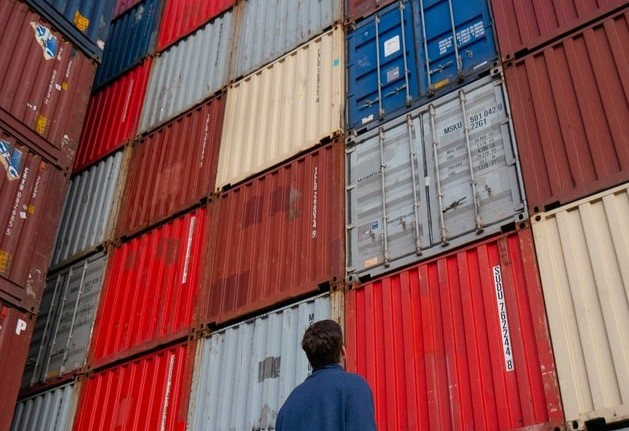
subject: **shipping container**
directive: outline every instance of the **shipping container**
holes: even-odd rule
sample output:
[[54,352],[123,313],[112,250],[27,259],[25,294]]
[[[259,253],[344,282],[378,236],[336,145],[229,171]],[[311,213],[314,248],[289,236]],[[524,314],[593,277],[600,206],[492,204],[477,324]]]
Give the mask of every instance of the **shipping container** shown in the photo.
[[625,78],[629,57],[629,8],[624,11],[578,32],[524,58],[507,64],[505,75],[512,108],[514,126],[519,146],[527,200],[532,213],[546,211],[629,180],[629,81]]
[[268,313],[211,334],[209,338],[198,340],[188,416],[189,431],[232,430],[274,430],[277,413],[291,391],[306,378],[311,370],[306,355],[300,347],[304,332],[313,322],[330,318],[330,295],[324,295]]
[[366,133],[350,139],[347,151],[347,271],[349,275],[374,276],[494,234],[516,223],[527,219],[526,205],[506,92],[501,72],[497,71],[493,76],[481,79]]
[[78,389],[75,382],[67,384],[18,401],[15,410],[11,431],[69,431],[71,430],[76,408],[77,394]]
[[242,0],[234,10],[236,17],[234,48],[235,55],[232,60],[230,79],[238,79],[258,69],[322,33],[343,20],[343,5],[341,1],[335,0],[304,0],[300,2],[299,7],[293,7],[292,0],[276,0],[272,2],[264,0]]
[[116,18],[135,6],[143,0],[117,0],[114,9],[112,19]]
[[343,129],[343,108],[344,104],[343,87],[343,51],[344,41],[342,28],[337,27],[304,45],[277,61],[229,87],[216,184],[217,191],[229,184],[233,185],[341,133]]
[[193,361],[195,355],[194,342],[164,349],[94,374],[87,377],[81,390],[73,431],[99,431],[122,430],[128,431],[157,430],[185,431]]
[[167,218],[199,204],[213,191],[216,175],[219,147],[225,109],[225,95],[220,95],[162,127],[134,145],[133,152],[116,230],[116,237],[123,237],[151,226]]
[[424,103],[428,98],[451,91],[463,83],[477,78],[490,68],[498,65],[491,18],[486,0],[437,0],[430,2],[405,1],[395,3],[356,23],[353,30],[347,34],[348,113],[348,127],[352,129],[368,128],[377,125],[379,121],[391,119],[419,103]]
[[45,17],[71,42],[89,56],[100,62],[103,48],[107,39],[111,19],[116,0],[76,0],[72,1],[64,0],[27,0],[28,4],[40,14]]
[[2,396],[2,402],[0,402],[0,431],[8,431],[11,423],[20,385],[21,373],[25,363],[29,344],[34,325],[34,319],[33,315],[20,311],[0,300],[0,359],[0,392]]
[[0,107],[31,129],[46,139],[54,149],[52,155],[58,160],[57,165],[63,169],[69,169],[73,162],[87,106],[91,86],[96,70],[96,63],[80,52],[64,39],[51,25],[29,9],[27,5],[17,0],[4,0],[0,8],[0,50],[3,54],[0,58]]
[[78,149],[74,165],[73,172],[78,171],[120,148],[135,137],[140,119],[141,111],[151,69],[152,59],[147,58],[140,64],[121,76],[109,85],[96,92],[91,96],[81,137],[81,144]]
[[22,382],[22,387],[36,386],[50,382],[55,383],[57,379],[66,374],[79,372],[85,364],[107,262],[107,254],[100,252],[48,276],[30,347]]
[[233,7],[235,0],[165,0],[164,8],[162,15],[157,45],[157,50],[162,51],[176,41],[192,32],[202,25],[206,23],[211,19],[225,12]]
[[66,196],[60,223],[58,228],[50,266],[54,267],[68,260],[94,251],[98,248],[102,248],[105,241],[113,239],[113,232],[119,197],[122,187],[120,180],[124,156],[123,151],[119,151],[73,177],[70,183]]
[[93,88],[97,89],[116,78],[137,64],[145,57],[152,52],[157,34],[160,12],[160,5],[159,0],[146,0],[126,12],[111,23],[110,33],[104,50],[102,62],[96,74]]
[[67,184],[64,173],[30,151],[19,141],[0,128],[0,194],[2,201],[0,208],[0,228],[2,232],[0,239],[0,298],[22,309],[33,313],[37,312],[45,282],[45,275],[50,259],[55,234],[59,221]]
[[372,14],[396,0],[345,0],[345,21],[351,23]]
[[216,18],[200,29],[170,47],[159,55],[154,62],[141,116],[139,128],[140,133],[147,132],[217,93],[227,85],[229,61],[232,49],[232,12],[228,11]]
[[346,328],[347,368],[365,376],[374,393],[376,416],[379,430],[562,430],[563,415],[541,288],[539,281],[531,232],[528,228],[509,233],[366,283],[346,292]]
[[602,418],[608,423],[629,419],[629,286],[629,182],[618,187],[534,217],[532,225],[545,300],[549,311],[548,317],[566,421],[569,429],[584,429],[585,421]]
[[92,369],[185,336],[190,332],[194,322],[194,310],[199,290],[201,266],[205,263],[204,226],[207,211],[203,208],[195,210],[129,241],[114,249],[111,253],[88,359]]
[[210,254],[207,276],[204,286],[206,297],[200,305],[204,309],[204,323],[223,323],[329,287],[343,276],[344,243],[343,238],[343,169],[344,143],[339,139],[278,167],[220,195],[210,206],[213,213],[213,232],[209,239]]
[[505,61],[522,57],[532,50],[573,31],[583,25],[596,20],[613,10],[627,5],[626,0],[587,0],[583,1],[565,0],[557,0],[541,2],[527,2],[523,3],[516,0],[492,0],[491,3],[501,57]]

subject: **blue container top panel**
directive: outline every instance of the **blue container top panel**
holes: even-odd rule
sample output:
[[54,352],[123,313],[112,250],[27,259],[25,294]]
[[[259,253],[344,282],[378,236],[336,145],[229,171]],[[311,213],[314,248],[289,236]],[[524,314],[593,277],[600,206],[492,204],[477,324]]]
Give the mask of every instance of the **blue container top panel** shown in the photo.
[[86,35],[90,40],[102,49],[107,37],[115,4],[115,0],[102,0],[98,1],[92,0],[47,0],[57,10],[80,31]]

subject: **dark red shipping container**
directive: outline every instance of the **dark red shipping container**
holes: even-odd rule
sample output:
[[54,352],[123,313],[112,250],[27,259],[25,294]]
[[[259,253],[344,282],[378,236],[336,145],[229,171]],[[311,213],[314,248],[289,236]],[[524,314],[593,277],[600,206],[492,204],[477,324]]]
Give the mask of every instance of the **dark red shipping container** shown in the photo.
[[95,324],[88,362],[94,368],[149,349],[187,335],[193,325],[194,307],[199,289],[201,265],[204,261],[204,227],[206,220],[206,209],[198,209],[129,241],[114,249],[110,258]]
[[387,5],[394,2],[396,0],[345,0],[346,4],[345,14],[346,16],[346,21],[351,22],[355,21],[368,16]]
[[41,148],[42,155],[50,157],[57,166],[69,170],[72,165],[79,139],[97,64],[74,47],[36,13],[30,10],[26,4],[16,0],[3,0],[0,5],[0,95],[0,107],[47,140],[53,148]]
[[230,9],[234,4],[235,0],[166,0],[163,9],[157,45],[157,50],[161,51],[183,37],[191,33],[202,25],[206,23],[211,19]]
[[151,58],[147,58],[143,63],[132,69],[104,88],[93,94],[90,99],[84,126],[81,136],[81,144],[78,149],[74,167],[75,172],[103,158],[116,150],[135,137],[151,68]]
[[20,141],[7,131],[0,128],[0,194],[2,202],[0,208],[0,298],[28,312],[37,313],[45,282],[46,272],[48,266],[68,182],[63,172],[31,151]]
[[108,431],[115,430],[136,431],[156,430],[185,431],[193,362],[195,354],[195,342],[189,342],[149,354],[140,358],[88,376],[82,386],[73,427],[74,431]]
[[112,20],[138,4],[144,0],[117,0],[114,10]]
[[20,311],[5,303],[0,300],[0,426],[0,431],[9,431],[21,381],[22,373],[25,365],[34,324],[34,316]]
[[503,235],[369,282],[346,292],[345,325],[348,368],[366,377],[373,391],[379,431],[410,430],[562,430],[563,414],[531,231],[527,229]]
[[308,293],[312,293],[342,277],[344,272],[344,213],[343,201],[345,152],[342,138],[313,150],[222,194],[209,206],[214,207],[213,230],[209,243],[210,257],[208,277],[204,285],[206,291],[204,323],[222,323]]
[[627,0],[562,0],[540,1],[502,0],[490,0],[492,8],[501,58],[505,61],[522,56],[529,50],[539,47],[555,38],[560,37],[574,31],[578,27],[599,19],[605,14],[627,5]]
[[118,218],[116,232],[117,237],[125,236],[153,225],[162,220],[188,209],[197,204],[213,190],[216,176],[218,158],[225,108],[225,96],[222,95],[204,104],[162,127],[134,145],[133,152],[122,202]]
[[528,203],[531,213],[539,212],[589,195],[629,180],[629,62],[629,8],[620,13],[524,58],[507,64],[505,74]]

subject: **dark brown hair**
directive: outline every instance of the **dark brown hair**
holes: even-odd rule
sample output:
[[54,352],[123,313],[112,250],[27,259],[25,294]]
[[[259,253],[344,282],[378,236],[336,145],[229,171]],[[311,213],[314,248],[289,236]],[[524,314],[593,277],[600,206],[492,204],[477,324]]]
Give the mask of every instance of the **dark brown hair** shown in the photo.
[[341,358],[341,351],[343,343],[343,339],[342,330],[339,324],[332,320],[323,320],[314,323],[305,331],[301,345],[306,354],[311,365],[315,369],[320,368],[327,365],[339,363]]

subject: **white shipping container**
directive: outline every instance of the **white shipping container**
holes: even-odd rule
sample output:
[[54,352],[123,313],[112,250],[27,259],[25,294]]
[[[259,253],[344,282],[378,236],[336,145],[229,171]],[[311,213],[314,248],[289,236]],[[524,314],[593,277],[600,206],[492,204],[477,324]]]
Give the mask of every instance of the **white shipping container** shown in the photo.
[[574,422],[583,430],[586,419],[603,418],[609,423],[629,419],[629,183],[535,216],[532,221],[532,227],[557,369],[566,422],[571,430]]
[[342,27],[337,27],[293,51],[280,59],[229,87],[222,135],[216,184],[218,190],[229,184],[235,184],[318,144],[323,140],[342,132],[343,126],[344,92],[344,39]]
[[188,427],[189,431],[248,430],[275,430],[275,419],[280,408],[290,392],[309,375],[309,366],[306,356],[300,346],[304,331],[313,322],[330,318],[330,297],[325,294],[223,329],[200,341],[197,347],[188,417]]
[[71,431],[77,402],[77,392],[75,383],[70,383],[18,401],[15,409],[11,431]]

